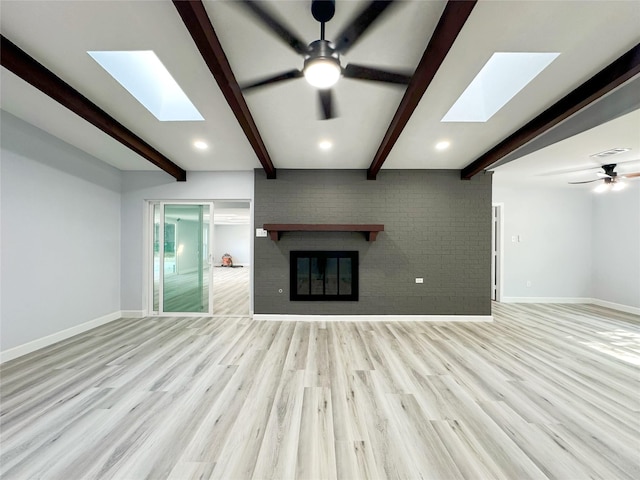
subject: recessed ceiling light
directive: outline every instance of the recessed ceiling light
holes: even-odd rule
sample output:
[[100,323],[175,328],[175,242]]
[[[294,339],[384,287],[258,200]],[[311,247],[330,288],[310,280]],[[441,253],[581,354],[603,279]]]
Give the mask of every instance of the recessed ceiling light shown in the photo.
[[208,149],[208,145],[206,142],[199,140],[193,142],[193,144],[195,148],[200,150],[204,150]]
[[87,53],[119,83],[160,121],[200,121],[204,119],[153,51],[88,51]]
[[436,144],[435,146],[436,150],[443,151],[441,150],[445,150],[450,147],[450,142],[445,140],[446,141],[441,141]]
[[326,151],[330,150],[332,147],[332,142],[328,140],[323,140],[318,143],[318,146],[321,150]]
[[558,57],[560,53],[496,52],[491,57],[458,99],[441,120],[443,122],[486,122],[551,63],[554,59]]

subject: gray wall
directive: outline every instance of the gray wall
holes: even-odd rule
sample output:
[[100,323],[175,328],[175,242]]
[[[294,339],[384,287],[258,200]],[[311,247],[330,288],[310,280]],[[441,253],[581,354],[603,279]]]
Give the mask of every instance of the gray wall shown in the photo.
[[605,301],[640,308],[640,181],[628,180],[630,185],[626,190],[593,196],[593,249],[592,253],[593,265],[593,297]]
[[[580,188],[545,188],[506,184],[496,174],[493,189],[494,202],[503,203],[503,228],[504,232],[503,257],[504,272],[503,283],[503,301],[525,297],[546,298],[589,298],[591,294],[592,244],[591,234],[593,194]],[[512,236],[520,236],[520,242],[511,242]]]
[[121,240],[122,250],[122,288],[121,292],[122,310],[144,311],[147,307],[145,295],[146,281],[144,267],[144,249],[145,237],[148,227],[145,212],[145,200],[253,200],[253,172],[246,172],[187,172],[187,182],[177,182],[170,176],[162,172],[124,172],[122,190],[122,236]]
[[[490,315],[491,181],[491,175],[479,175],[470,181],[461,181],[457,170],[383,170],[376,181],[368,181],[363,170],[278,170],[277,180],[267,180],[262,170],[255,170],[255,227],[268,223],[381,223],[386,227],[375,242],[367,242],[361,233],[286,233],[278,243],[266,238],[256,238],[254,250],[254,312],[261,314],[315,314]],[[306,250],[358,250],[360,258],[360,300],[356,302],[289,302],[289,251]],[[415,284],[415,277],[424,277],[424,284]]]
[[[601,194],[594,193],[591,188],[569,187],[536,187],[512,184],[495,174],[493,191],[494,202],[504,204],[504,256],[503,301],[542,301],[556,299],[594,299],[640,309],[640,183],[630,180],[626,190]],[[521,235],[521,243],[510,242],[513,235]]]
[[119,171],[3,111],[1,117],[1,270],[0,347],[3,351],[113,313],[120,311],[120,193],[121,175]]

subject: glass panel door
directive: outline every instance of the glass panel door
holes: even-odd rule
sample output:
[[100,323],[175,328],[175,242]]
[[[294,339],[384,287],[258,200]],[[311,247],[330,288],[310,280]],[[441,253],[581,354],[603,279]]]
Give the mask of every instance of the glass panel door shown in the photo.
[[213,207],[211,203],[158,203],[153,210],[153,311],[160,313],[191,313],[212,314],[213,308],[211,300],[211,257],[209,249],[212,232],[212,215]]

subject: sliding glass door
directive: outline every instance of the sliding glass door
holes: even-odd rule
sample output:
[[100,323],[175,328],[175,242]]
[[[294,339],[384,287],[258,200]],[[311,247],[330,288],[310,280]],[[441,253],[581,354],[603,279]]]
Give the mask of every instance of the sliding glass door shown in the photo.
[[213,311],[212,299],[211,260],[210,252],[212,233],[213,203],[178,203],[160,202],[152,205],[153,213],[153,311],[159,314],[198,314],[211,315]]

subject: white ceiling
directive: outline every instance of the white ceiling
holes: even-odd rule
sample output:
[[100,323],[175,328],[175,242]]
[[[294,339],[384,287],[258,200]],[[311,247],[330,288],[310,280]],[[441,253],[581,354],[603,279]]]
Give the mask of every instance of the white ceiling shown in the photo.
[[[248,170],[261,166],[171,1],[26,1],[0,0],[1,33],[185,170]],[[382,168],[462,168],[634,46],[640,41],[640,1],[480,1],[473,12]],[[368,168],[404,93],[404,88],[342,78],[333,91],[339,117],[328,121],[317,120],[317,97],[303,78],[245,93],[245,98],[276,168]],[[0,105],[5,110],[123,170],[157,169],[2,67]],[[153,49],[205,118],[205,122],[160,122],[142,107],[85,52],[89,50],[130,50]],[[554,51],[562,54],[538,77],[486,123],[443,123],[439,121],[494,51]],[[414,70],[445,6],[445,1],[404,1],[367,32],[342,60],[343,66],[350,62],[384,68]],[[205,6],[239,84],[302,66],[302,59],[232,2],[206,0]],[[613,128],[596,129],[498,168],[497,174],[565,184],[567,179],[545,173],[593,165],[587,155],[618,146],[634,146],[620,161],[640,158],[638,136],[640,121],[637,113],[619,118]],[[319,28],[309,12],[310,1],[276,1],[263,2],[303,39],[309,42],[319,37]],[[337,0],[335,19],[327,24],[326,36],[330,39],[368,2]],[[206,140],[212,147],[203,153],[191,147],[194,139]],[[452,142],[450,150],[437,153],[432,146],[444,138]],[[328,152],[318,150],[317,142],[329,138],[335,146]]]

